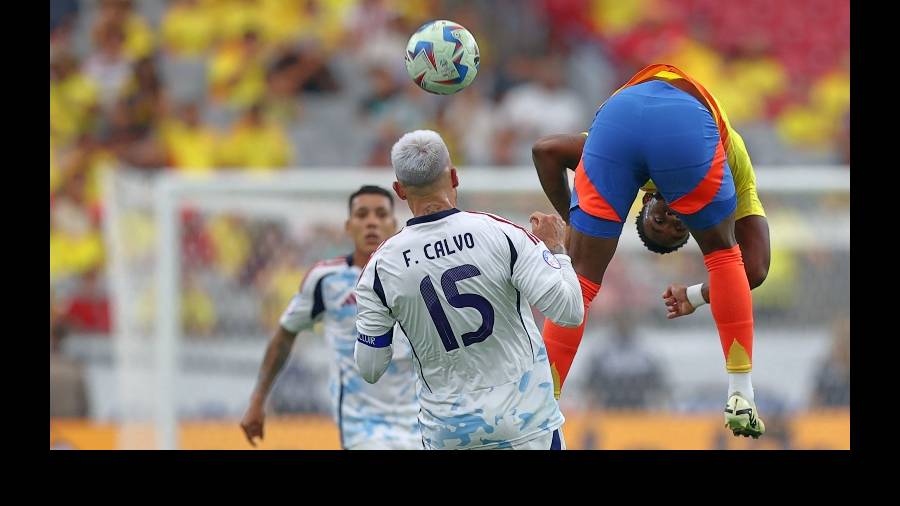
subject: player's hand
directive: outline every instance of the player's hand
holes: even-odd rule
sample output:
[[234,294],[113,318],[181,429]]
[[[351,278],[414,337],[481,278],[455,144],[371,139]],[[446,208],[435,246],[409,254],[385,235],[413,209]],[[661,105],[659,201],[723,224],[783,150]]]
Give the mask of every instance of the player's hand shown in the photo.
[[251,402],[240,424],[244,432],[247,439],[253,447],[257,447],[254,438],[258,437],[261,442],[264,438],[264,426],[265,414],[263,404],[258,402]]
[[688,301],[687,294],[687,286],[676,284],[671,284],[662,295],[667,309],[667,319],[672,319],[693,313],[695,309],[692,304]]
[[534,212],[530,217],[530,222],[532,226],[532,232],[537,238],[544,242],[548,249],[555,254],[565,254],[565,247],[566,225],[560,216],[555,214],[550,215],[539,212]]

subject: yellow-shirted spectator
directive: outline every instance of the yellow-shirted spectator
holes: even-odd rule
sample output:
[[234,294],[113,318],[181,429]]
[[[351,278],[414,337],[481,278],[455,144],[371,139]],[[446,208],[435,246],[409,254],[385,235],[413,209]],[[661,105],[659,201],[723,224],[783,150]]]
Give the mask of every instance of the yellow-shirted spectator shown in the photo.
[[785,67],[776,59],[772,57],[758,57],[760,58],[744,59],[735,61],[730,64],[730,78],[736,82],[743,89],[752,90],[766,97],[778,95],[786,90],[788,79]]
[[292,148],[286,132],[280,124],[264,120],[260,105],[255,105],[248,110],[223,141],[220,153],[222,157],[222,162],[224,166],[252,170],[261,169],[280,168],[288,166],[291,162],[292,156]]
[[435,19],[435,13],[433,8],[434,2],[427,0],[387,0],[387,5],[403,19],[417,27],[429,20]]
[[636,0],[623,2],[619,0],[592,0],[590,9],[591,17],[598,32],[610,37],[626,33],[643,21],[652,10],[656,3],[654,0]]
[[102,266],[103,262],[103,242],[99,230],[87,230],[84,234],[73,235],[57,230],[50,230],[50,276],[51,282],[60,278],[86,273]]
[[317,5],[320,10],[313,31],[322,44],[325,51],[329,51],[333,50],[343,43],[346,38],[345,27],[345,20],[348,13],[358,0],[316,0]]
[[133,61],[148,56],[154,51],[156,42],[154,32],[144,18],[134,10],[134,2],[130,0],[101,0],[100,5],[100,10],[98,14],[95,30],[102,30],[110,24],[120,27],[124,33],[123,51],[124,55]]
[[212,298],[208,294],[198,287],[189,276],[184,289],[183,287],[181,305],[182,327],[187,334],[207,336],[211,334],[215,328],[217,320],[217,315]]
[[204,7],[214,19],[216,39],[226,43],[241,39],[249,31],[257,32],[265,28],[259,0],[207,0]]
[[848,74],[844,71],[833,71],[817,81],[812,88],[810,94],[810,100],[816,110],[820,111],[834,122],[839,122],[850,107],[850,79]]
[[777,131],[784,140],[793,145],[806,148],[822,148],[827,146],[838,132],[840,127],[837,121],[830,118],[826,112],[810,106],[795,104],[785,109],[776,120]]
[[199,116],[198,107],[193,103],[182,108],[179,118],[175,118],[164,121],[161,127],[161,135],[170,165],[175,168],[188,172],[211,172],[217,165],[218,136],[216,132],[201,122]]
[[79,71],[77,59],[67,54],[62,54],[57,57],[51,65],[50,96],[50,131],[57,136],[60,144],[65,144],[84,131],[90,126],[89,119],[91,111],[98,103],[98,89],[96,84],[90,77]]
[[177,0],[164,15],[161,25],[161,37],[165,48],[173,54],[180,57],[193,57],[201,55],[210,49],[215,40],[216,31],[215,18],[209,9],[200,4],[199,0]]
[[720,55],[709,47],[695,40],[685,39],[659,60],[668,62],[684,70],[709,89],[716,89],[716,98],[728,112],[729,121],[737,125],[761,118],[765,109],[765,101],[767,96],[784,85],[784,76],[777,65],[773,67],[769,61],[743,61],[734,65],[726,64]]
[[283,311],[297,291],[297,279],[303,279],[305,272],[301,269],[283,262],[279,262],[264,273],[262,285],[262,306],[260,314],[262,324],[273,321],[277,321]]
[[739,125],[760,118],[765,109],[765,103],[763,95],[753,88],[748,88],[734,81],[730,82],[722,81],[716,89],[716,98],[728,113],[729,120],[735,125]]
[[92,154],[89,160],[89,168],[86,177],[87,177],[85,194],[86,202],[89,206],[98,206],[102,204],[103,197],[102,190],[102,184],[103,174],[108,170],[113,170],[118,165],[118,161],[114,154],[105,149],[97,149]]
[[730,120],[737,125],[762,118],[766,111],[765,106],[768,99],[781,93],[786,89],[787,77],[784,68],[780,63],[771,58],[755,58],[753,59],[739,60],[728,64],[725,77],[719,81],[719,87],[716,94],[717,98],[728,112]]
[[211,219],[207,226],[207,231],[213,247],[215,261],[214,265],[219,272],[230,278],[237,278],[248,259],[251,252],[251,240],[246,230],[239,219],[235,217],[218,215]]
[[57,162],[56,149],[52,133],[50,136],[50,194],[53,195],[59,188],[61,181],[60,169]]
[[155,50],[155,36],[148,24],[141,16],[132,13],[127,18],[124,24],[125,40],[123,48],[125,55],[131,59],[135,60],[143,58],[150,55]]
[[84,135],[78,139],[77,143],[58,154],[58,158],[54,160],[57,165],[58,174],[56,184],[59,191],[69,191],[69,185],[78,185],[79,197],[83,205],[90,206],[100,205],[102,198],[102,172],[111,168],[117,163],[116,157],[108,150],[96,145],[88,136]]
[[323,51],[330,51],[337,47],[344,35],[344,17],[349,8],[354,4],[354,0],[260,0],[260,15],[266,44],[277,45],[300,40],[313,40],[319,43]]
[[51,212],[50,245],[50,278],[52,283],[57,279],[86,273],[102,266],[104,256],[102,239],[99,228],[95,226],[85,204],[86,179],[84,174],[77,174],[72,177],[63,190],[64,194],[54,202]]
[[260,19],[263,27],[262,31],[265,43],[275,45],[293,41],[303,34],[309,32],[315,25],[318,20],[315,12],[309,12],[304,5],[308,2],[295,0],[260,0]]
[[[724,66],[721,55],[698,41],[688,38],[684,38],[666,53],[658,56],[655,60],[666,62],[683,70],[689,74],[697,81],[703,83],[706,88],[717,90],[716,96],[721,94],[721,89],[728,84],[723,82]],[[729,108],[729,117],[732,112]]]
[[785,207],[778,207],[775,212],[771,212],[771,254],[770,265],[765,282],[753,291],[753,302],[755,308],[767,308],[782,310],[787,310],[793,305],[801,270],[801,266],[795,250],[797,246],[814,242],[814,237],[807,222],[795,212]]
[[265,61],[262,47],[259,41],[259,36],[257,32],[249,31],[237,42],[232,42],[222,45],[216,52],[209,65],[209,81],[213,98],[219,101],[224,101],[230,106],[237,108],[248,107],[261,99],[265,91]]

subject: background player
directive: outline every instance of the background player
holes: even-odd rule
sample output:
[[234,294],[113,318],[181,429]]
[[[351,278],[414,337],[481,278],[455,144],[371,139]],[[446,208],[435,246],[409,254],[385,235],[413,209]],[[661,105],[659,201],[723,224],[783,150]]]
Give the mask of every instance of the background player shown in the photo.
[[362,268],[378,245],[396,232],[393,196],[386,190],[376,186],[364,186],[348,198],[350,215],[345,224],[346,233],[354,240],[355,250],[350,255],[320,262],[311,268],[281,318],[279,328],[269,343],[260,370],[258,381],[241,424],[248,440],[255,446],[254,437],[262,439],[265,418],[264,405],[275,379],[288,359],[297,334],[321,319],[324,323],[324,332],[334,353],[335,363],[331,385],[335,419],[338,425],[342,449],[422,449],[422,441],[417,419],[419,407],[417,402],[411,350],[405,337],[400,334],[391,366],[377,385],[370,385],[360,378],[353,356],[356,333],[355,323],[357,306],[353,290]]
[[383,244],[371,257],[356,289],[359,308],[356,356],[362,376],[368,381],[378,381],[391,362],[393,329],[397,321],[410,339],[420,380],[421,424],[426,449],[499,448],[526,449],[561,449],[565,447],[559,429],[564,420],[552,390],[552,378],[545,348],[528,306],[532,303],[551,320],[568,327],[581,324],[583,309],[577,278],[563,246],[564,228],[561,218],[535,213],[531,219],[535,235],[498,216],[456,210],[458,178],[443,140],[433,131],[415,131],[405,135],[392,147],[391,158],[397,179],[393,186],[398,196],[407,202],[414,216],[403,230]]
[[[651,177],[680,221],[670,223],[674,233],[685,235],[670,245],[661,230],[652,232],[669,247],[688,240],[682,222],[699,243],[710,278],[708,291],[729,374],[729,389],[725,412],[726,425],[737,435],[759,437],[766,429],[756,413],[751,380],[753,321],[750,287],[734,231],[734,214],[737,199],[728,157],[735,158],[735,152],[746,149],[728,134],[733,131],[715,99],[705,88],[678,68],[668,65],[651,65],[640,71],[601,106],[597,112],[576,169],[575,193],[571,196],[563,167],[547,163],[540,146],[535,146],[534,160],[543,189],[554,206],[571,224],[568,244],[581,285],[586,309],[599,290],[606,267],[614,254],[626,215],[640,187]],[[545,322],[544,335],[559,392],[583,335],[584,325],[573,331]],[[645,205],[645,219],[659,212],[658,208]]]

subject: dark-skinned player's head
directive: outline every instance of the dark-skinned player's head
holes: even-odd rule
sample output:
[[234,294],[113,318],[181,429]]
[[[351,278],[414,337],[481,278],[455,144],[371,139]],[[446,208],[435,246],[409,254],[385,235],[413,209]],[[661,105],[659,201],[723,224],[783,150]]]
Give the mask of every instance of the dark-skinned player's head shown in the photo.
[[385,240],[392,236],[396,231],[396,221],[394,213],[394,199],[390,192],[382,187],[368,185],[362,187],[351,195],[348,200],[349,216],[345,225],[345,230],[353,239],[356,250],[361,253],[370,254]]
[[652,252],[664,254],[676,251],[689,241],[690,233],[688,228],[670,208],[661,194],[646,192],[643,197],[643,205],[635,220],[637,232],[644,245]]

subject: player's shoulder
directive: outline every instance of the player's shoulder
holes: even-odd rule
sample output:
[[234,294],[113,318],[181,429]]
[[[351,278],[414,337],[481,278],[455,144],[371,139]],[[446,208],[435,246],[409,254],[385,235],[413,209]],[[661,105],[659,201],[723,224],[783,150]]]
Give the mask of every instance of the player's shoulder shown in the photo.
[[487,226],[501,231],[511,238],[518,236],[526,238],[533,244],[538,244],[540,240],[523,227],[504,217],[495,214],[479,211],[465,211],[465,213]]
[[352,260],[347,256],[339,256],[332,258],[318,261],[311,266],[309,272],[327,272],[346,268],[352,264]]
[[346,256],[341,256],[316,262],[310,267],[301,283],[300,290],[311,283],[313,285],[326,276],[346,269],[351,265],[352,261]]
[[482,222],[491,227],[499,227],[503,228],[505,226],[515,225],[513,221],[505,217],[495,214],[482,211],[476,211],[468,210],[461,213],[469,219]]

